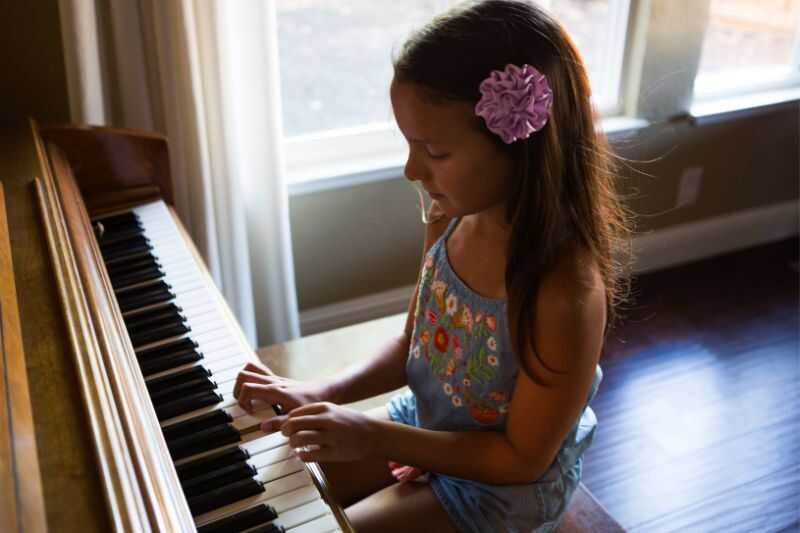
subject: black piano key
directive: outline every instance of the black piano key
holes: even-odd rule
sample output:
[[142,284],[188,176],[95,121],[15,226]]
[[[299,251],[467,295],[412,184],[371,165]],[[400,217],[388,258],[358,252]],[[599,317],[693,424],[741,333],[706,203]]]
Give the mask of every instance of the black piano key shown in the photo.
[[131,335],[131,341],[134,347],[139,347],[173,337],[177,337],[186,334],[192,330],[184,323],[177,324],[169,324],[159,327],[155,327],[147,331]]
[[193,351],[197,351],[198,343],[190,338],[182,338],[166,342],[157,346],[150,348],[136,350],[136,356],[139,361],[143,361],[147,360],[156,359],[166,356],[177,355]]
[[[186,317],[176,308],[170,308],[164,305],[163,307],[151,308],[151,313],[146,315],[139,316],[136,320],[126,321],[126,329],[131,337],[144,333],[155,328],[178,325],[186,322]],[[170,302],[169,305],[174,303]]]
[[211,412],[196,416],[189,419],[171,424],[162,428],[162,432],[166,441],[175,441],[215,427],[231,423],[233,419],[230,414],[221,409]]
[[98,239],[100,246],[108,245],[128,239],[132,237],[144,234],[144,229],[140,226],[135,226],[108,230],[104,225],[104,230],[102,236]]
[[112,281],[116,277],[129,274],[154,267],[161,267],[161,263],[151,254],[149,254],[128,262],[111,265],[106,265],[106,268]]
[[245,498],[265,492],[263,486],[258,482],[253,479],[245,479],[216,489],[205,493],[199,496],[187,499],[191,511],[194,516],[202,514]]
[[171,286],[165,281],[161,280],[155,282],[130,288],[122,289],[114,292],[118,301],[123,301],[154,292],[164,292],[170,290]]
[[150,268],[111,278],[112,285],[115,291],[132,285],[160,279],[166,276],[164,272],[159,266]]
[[178,439],[167,441],[167,446],[170,452],[171,457],[175,461],[200,453],[210,451],[223,446],[236,443],[241,441],[241,433],[231,425],[226,424],[222,424]]
[[175,467],[179,478],[182,481],[197,477],[209,471],[225,467],[247,459],[251,456],[246,451],[238,447],[234,447],[211,453],[208,455]]
[[[278,517],[276,512],[272,506],[264,504],[256,506],[197,528],[198,533],[225,533],[241,531],[264,525]],[[264,530],[273,533],[283,533],[285,528],[269,524],[274,529],[268,529]]]
[[164,376],[146,382],[146,386],[150,395],[156,394],[163,390],[168,390],[172,387],[188,381],[192,381],[201,377],[210,377],[212,373],[201,366],[196,366]]
[[107,251],[101,250],[105,264],[114,264],[126,259],[140,256],[151,255],[152,245],[148,243],[131,244],[130,246],[116,245]]
[[203,354],[195,351],[190,351],[182,353],[144,361],[140,360],[140,368],[144,377],[147,378],[148,376],[187,364],[196,362],[203,359]]
[[195,410],[222,402],[223,398],[221,395],[212,391],[204,391],[199,393],[195,393],[176,400],[154,406],[159,421],[161,421],[188,413]]
[[116,228],[142,225],[139,216],[134,212],[130,211],[115,215],[98,217],[93,219],[92,222],[96,223],[98,222],[102,223],[105,228]]
[[126,299],[124,304],[120,307],[123,313],[144,307],[164,302],[175,300],[176,296],[173,292],[169,291],[153,291],[134,298]]
[[124,252],[129,249],[144,245],[150,245],[151,243],[150,239],[143,234],[136,235],[132,235],[125,239],[116,239],[113,241],[100,243],[100,247],[101,251],[104,256],[110,256],[119,253]]
[[250,529],[248,529],[246,533],[285,533],[286,529],[282,526],[275,525],[274,523],[269,523]]
[[182,482],[182,487],[185,495],[188,499],[197,497],[223,486],[230,485],[242,480],[253,478],[257,473],[257,469],[245,461],[240,462],[207,472],[201,475]]
[[152,304],[174,300],[176,296],[171,290],[171,286],[163,281],[159,281],[145,286],[138,287],[121,292],[117,294],[117,301],[123,313]]
[[162,306],[156,307],[138,313],[126,315],[123,319],[125,323],[126,329],[130,332],[142,327],[148,327],[150,323],[160,323],[178,316],[183,317],[182,308],[173,302],[171,302]]
[[207,377],[203,377],[190,381],[184,382],[169,389],[163,390],[151,395],[151,402],[157,407],[175,402],[201,393],[214,391],[217,387],[216,383]]
[[123,264],[128,262],[151,258],[155,258],[151,252],[153,248],[149,245],[138,247],[123,253],[118,254],[113,257],[108,257],[104,256],[104,261],[107,267],[118,267]]

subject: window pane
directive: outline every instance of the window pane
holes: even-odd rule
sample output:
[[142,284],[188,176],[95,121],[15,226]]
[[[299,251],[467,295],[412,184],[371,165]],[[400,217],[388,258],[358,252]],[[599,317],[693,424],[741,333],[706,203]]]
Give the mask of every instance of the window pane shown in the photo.
[[396,51],[412,30],[424,24],[447,4],[441,0],[278,0],[277,15],[284,130],[286,137],[337,129],[392,121],[388,91],[391,75],[391,53]]
[[[284,132],[287,137],[392,121],[388,90],[391,74],[391,56],[414,29],[420,27],[456,0],[284,0],[277,0],[277,12]],[[541,5],[552,12],[574,39],[588,66],[595,100],[609,85],[607,77],[619,76],[609,65],[615,29],[609,7],[610,0],[538,0]]]
[[[608,71],[607,58],[611,52],[616,52],[612,48],[615,36],[609,8],[609,0],[548,0],[539,3],[547,8],[564,27],[574,41],[583,58],[589,72],[590,81],[594,93],[604,88],[606,81],[602,78]],[[624,27],[617,30],[624,31]]]
[[745,69],[752,70],[752,78],[743,81],[759,81],[757,77],[759,72],[769,75],[768,71],[782,72],[784,76],[788,73],[787,68],[792,65],[795,42],[795,36],[800,15],[800,0],[712,0],[710,5],[709,22],[703,46],[698,74],[715,76]]

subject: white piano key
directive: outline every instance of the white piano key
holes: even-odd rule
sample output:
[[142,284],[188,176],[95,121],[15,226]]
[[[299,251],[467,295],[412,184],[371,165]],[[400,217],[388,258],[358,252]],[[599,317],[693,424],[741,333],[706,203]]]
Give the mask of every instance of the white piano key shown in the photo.
[[227,397],[223,396],[223,401],[218,403],[194,410],[190,412],[161,421],[159,426],[163,427],[192,418],[215,411],[219,409],[225,409],[233,406],[236,404],[236,400],[232,398],[232,396]]
[[258,415],[251,415],[247,414],[233,419],[232,426],[240,432],[248,432],[260,428],[261,423],[269,417],[268,415],[262,418]]
[[264,484],[299,471],[305,471],[305,464],[299,459],[295,457],[270,465],[263,467],[265,468],[260,469],[254,479]]
[[147,381],[198,366],[200,366],[214,372],[243,367],[249,359],[242,354],[228,358],[217,360],[208,360],[204,358],[199,361],[182,365],[147,376]]
[[215,381],[220,384],[225,383],[231,381],[235,381],[239,374],[243,369],[245,367],[230,369],[218,372],[213,374],[211,379]]
[[214,380],[217,384],[216,392],[225,395],[225,394],[232,395],[235,384],[235,382],[231,381],[220,383]]
[[[329,513],[310,521],[287,530],[287,533],[330,533],[340,531],[338,522],[332,513]],[[247,533],[247,529],[246,531],[242,533]]]
[[234,443],[228,444],[192,455],[178,460],[173,463],[176,465],[181,465],[221,451],[236,447],[242,447],[252,441],[257,440],[262,432],[258,431],[253,431],[255,432],[246,433],[241,436],[241,441]]
[[246,461],[258,470],[272,464],[276,463],[295,457],[294,452],[288,444],[284,444],[284,445],[253,455]]
[[266,504],[271,505],[271,501],[283,494],[308,486],[313,486],[313,481],[307,471],[302,470],[264,485],[264,492],[214,510],[196,517],[195,522],[197,526],[202,526],[215,521],[237,513],[260,504]]
[[[298,508],[306,504],[320,499],[321,497],[313,483],[280,495],[270,500],[270,504],[274,507],[279,516],[278,519],[281,519],[281,515],[292,509]],[[330,510],[326,507],[326,511]]]
[[[221,409],[227,413],[235,420],[247,416],[252,416],[260,421],[267,420],[277,415],[270,406],[261,406],[251,414],[245,411],[236,403],[231,404],[230,401],[232,397],[223,395],[224,401],[214,405],[205,407],[162,421],[159,426],[163,427],[187,420],[197,416],[215,411]],[[253,426],[255,422],[247,422],[243,421],[238,424],[244,428]]]
[[242,448],[248,452],[251,456],[259,454],[269,450],[288,445],[288,437],[277,431],[267,434],[262,434],[263,436],[252,440],[241,445]]
[[325,501],[320,498],[313,501],[278,514],[280,515],[273,523],[284,527],[288,530],[291,528],[307,523],[315,519],[330,513],[330,510]]

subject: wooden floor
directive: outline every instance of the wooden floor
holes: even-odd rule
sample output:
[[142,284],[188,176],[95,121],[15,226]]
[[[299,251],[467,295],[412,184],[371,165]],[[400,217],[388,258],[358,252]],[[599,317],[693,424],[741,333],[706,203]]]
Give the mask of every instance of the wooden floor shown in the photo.
[[799,530],[800,524],[800,361],[798,351],[798,240],[793,239],[642,276],[635,283],[638,295],[623,324],[609,336],[601,364],[606,374],[593,405],[599,421],[594,443],[585,456],[583,481],[594,495],[625,528],[633,532],[688,531],[762,532]]

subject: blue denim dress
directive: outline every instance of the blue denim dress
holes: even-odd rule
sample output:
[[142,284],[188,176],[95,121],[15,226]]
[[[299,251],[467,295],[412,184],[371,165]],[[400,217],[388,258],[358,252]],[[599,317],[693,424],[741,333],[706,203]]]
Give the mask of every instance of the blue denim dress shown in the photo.
[[[486,298],[473,292],[455,273],[449,263],[444,244],[459,220],[454,218],[440,239],[432,246],[425,258],[415,311],[415,322],[406,369],[410,392],[394,397],[387,406],[391,420],[428,429],[447,431],[504,430],[519,367],[516,354],[512,351],[508,326],[506,300]],[[555,459],[541,478],[530,484],[494,485],[433,473],[429,473],[429,483],[454,524],[463,532],[547,532],[555,529],[581,477],[582,455],[592,440],[597,422],[590,405],[602,378],[602,371],[598,365],[593,383],[582,413],[563,442]]]

